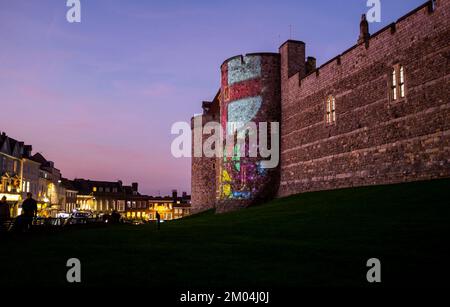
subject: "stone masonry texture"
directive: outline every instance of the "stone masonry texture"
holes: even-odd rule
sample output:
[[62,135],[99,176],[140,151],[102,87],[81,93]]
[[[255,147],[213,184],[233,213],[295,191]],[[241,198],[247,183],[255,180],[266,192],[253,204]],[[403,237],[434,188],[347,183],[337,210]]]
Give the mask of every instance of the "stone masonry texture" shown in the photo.
[[[306,62],[305,43],[298,41],[288,41],[281,46],[279,52],[279,73],[270,86],[273,90],[280,89],[279,102],[281,135],[279,172],[273,172],[278,197],[311,191],[370,185],[385,184],[450,177],[450,0],[437,0],[426,3],[376,33],[370,35],[366,41],[359,43],[317,68]],[[218,187],[220,178],[217,174],[217,160],[195,160],[205,158],[193,158],[192,177],[192,189],[193,206],[212,208],[218,204]],[[390,95],[392,70],[399,66],[403,67],[405,96],[394,101]],[[232,74],[234,92],[227,89],[226,100],[233,94],[241,97],[239,91],[246,91],[245,86],[256,86],[252,83],[242,83]],[[334,96],[336,121],[331,124],[326,121],[327,99]],[[218,107],[203,113],[221,119],[227,103],[219,98]],[[277,107],[273,100],[278,94],[274,92],[270,106],[277,112]],[[222,93],[224,89],[224,76],[222,76]],[[262,118],[265,114],[257,114],[256,118]],[[221,204],[220,212],[227,211]],[[211,186],[204,185],[212,180]]]

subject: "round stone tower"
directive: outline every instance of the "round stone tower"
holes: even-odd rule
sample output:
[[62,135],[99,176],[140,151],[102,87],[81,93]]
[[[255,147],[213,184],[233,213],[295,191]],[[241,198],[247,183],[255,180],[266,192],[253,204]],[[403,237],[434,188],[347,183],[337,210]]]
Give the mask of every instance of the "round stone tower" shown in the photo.
[[[220,158],[216,170],[217,193],[216,198],[216,212],[223,212],[249,206],[271,198],[276,194],[279,182],[279,165],[268,168],[264,161],[271,159],[263,156],[258,148],[261,144],[258,134],[262,131],[260,123],[267,123],[266,134],[270,137],[266,141],[266,147],[271,148],[270,130],[273,122],[280,122],[281,91],[280,86],[280,55],[276,53],[257,53],[233,57],[225,61],[221,67],[221,77],[220,121],[222,128],[223,136],[227,143],[224,147],[224,157]],[[257,130],[248,128],[256,126]],[[256,147],[254,136],[257,140]],[[253,154],[249,153],[253,150]]]

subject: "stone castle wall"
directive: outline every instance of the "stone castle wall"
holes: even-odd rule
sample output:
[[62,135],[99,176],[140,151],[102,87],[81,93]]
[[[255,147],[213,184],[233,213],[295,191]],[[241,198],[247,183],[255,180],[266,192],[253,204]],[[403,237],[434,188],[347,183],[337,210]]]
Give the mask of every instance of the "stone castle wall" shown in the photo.
[[[430,1],[369,37],[362,32],[359,43],[316,69],[314,59],[306,56],[304,42],[289,40],[281,46],[279,52],[279,80],[273,78],[272,82],[279,82],[281,119],[280,169],[277,188],[279,197],[310,191],[369,185],[382,184],[450,177],[450,0],[436,0],[434,4]],[[220,178],[217,161],[209,163],[193,158],[192,187],[193,206],[217,206],[220,189]],[[402,67],[404,78],[404,97],[392,98],[392,71],[399,73],[398,67]],[[226,112],[224,101],[217,101],[219,107],[206,113],[218,118]],[[205,174],[212,169],[211,163],[215,164],[215,181],[213,189],[205,189],[203,184],[213,179]],[[330,96],[334,102],[334,121],[327,123],[327,109]],[[238,90],[246,90],[244,84],[237,80],[233,86]],[[220,95],[230,95],[230,91],[222,86]],[[222,205],[219,211],[225,211]]]
[[[290,41],[279,49],[285,62],[282,68],[282,102],[281,178],[279,197],[307,191],[376,184],[385,184],[450,176],[450,44],[449,1],[437,1],[434,12],[426,5],[372,36],[368,42],[359,44],[324,65],[306,77],[297,73],[289,77],[289,46],[295,53],[304,54],[304,45]],[[391,71],[396,64],[404,66],[405,98],[393,101],[389,95]],[[326,100],[330,95],[335,98],[336,123],[326,124]]]
[[[215,207],[216,193],[216,159],[202,156],[203,157],[195,157],[192,149],[191,170],[191,208],[192,213],[195,213],[207,210]],[[202,135],[203,126],[208,122],[216,119],[210,114],[205,114],[203,115],[198,115],[191,120],[192,134],[192,140],[194,140],[194,134],[198,133],[201,137],[203,142],[211,135]],[[194,121],[196,118],[202,123],[200,127],[194,127]]]

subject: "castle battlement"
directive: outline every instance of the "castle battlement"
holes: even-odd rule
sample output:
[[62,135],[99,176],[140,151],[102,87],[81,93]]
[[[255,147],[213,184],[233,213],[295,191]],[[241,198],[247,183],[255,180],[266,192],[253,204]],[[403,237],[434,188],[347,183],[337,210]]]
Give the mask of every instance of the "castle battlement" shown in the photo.
[[[386,43],[388,46],[397,45],[396,48],[401,47],[398,41],[404,39],[413,28],[419,25],[422,29],[418,34],[422,36],[414,38],[418,41],[422,38],[434,32],[437,19],[442,19],[442,26],[445,26],[445,20],[448,16],[445,11],[445,0],[439,1],[428,1],[400,18],[396,21],[386,26],[369,36],[367,47],[362,43],[357,43],[341,53],[324,63],[319,67],[301,77],[301,72],[297,72],[288,78],[293,79],[292,84],[296,83],[301,87],[303,83],[307,87],[312,86],[316,82],[320,82],[327,79],[327,74],[333,73],[337,68],[345,71],[351,73],[352,69],[361,69],[361,66],[355,66],[354,57],[364,57],[366,53],[374,53],[378,55],[378,61],[387,55],[381,51],[386,50]],[[280,50],[286,44],[293,42],[304,44],[304,42],[288,40],[280,46]],[[436,19],[435,15],[437,10],[440,15]]]
[[[255,174],[247,179],[245,168],[235,168],[232,172],[222,173],[229,166],[218,159],[209,160],[193,159],[192,186],[192,206],[198,210],[215,207],[221,212],[255,203],[272,196],[285,196],[303,192],[357,186],[385,184],[450,177],[450,0],[429,1],[370,36],[367,20],[362,16],[359,37],[356,44],[317,68],[315,58],[306,55],[306,44],[301,41],[290,40],[281,45],[278,53],[261,53],[236,56],[225,61],[222,67],[221,90],[204,113],[226,122],[227,117],[240,118],[243,111],[255,121],[279,121],[281,126],[280,147],[280,163],[278,169],[263,180]],[[252,193],[248,193],[248,186],[258,187],[270,184],[270,193],[263,195],[253,188]],[[257,103],[250,97],[263,97]],[[231,106],[237,100],[240,108]],[[253,181],[254,185],[241,184]],[[203,187],[209,182],[208,190]]]

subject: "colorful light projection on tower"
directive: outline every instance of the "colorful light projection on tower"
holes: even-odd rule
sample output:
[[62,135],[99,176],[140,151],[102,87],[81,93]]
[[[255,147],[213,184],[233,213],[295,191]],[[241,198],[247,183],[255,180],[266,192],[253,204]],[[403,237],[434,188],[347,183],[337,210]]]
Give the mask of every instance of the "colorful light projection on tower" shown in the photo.
[[[241,133],[237,129],[253,121],[256,125],[260,122],[268,122],[273,121],[277,114],[270,114],[271,105],[279,104],[279,97],[274,100],[271,95],[266,94],[277,90],[271,88],[272,84],[266,84],[263,77],[275,78],[269,74],[277,74],[279,70],[275,69],[264,71],[265,67],[272,67],[279,65],[278,57],[271,55],[253,54],[255,55],[240,56],[229,59],[222,65],[221,110],[221,124],[225,134],[224,139],[231,138],[236,140],[237,134]],[[248,157],[249,147],[249,138],[257,131],[246,130],[244,134],[245,142],[235,142],[234,146],[224,146],[224,155],[219,168],[219,188],[217,198],[222,203],[241,201],[250,202],[266,190],[271,180],[267,170],[261,166],[262,157]]]

